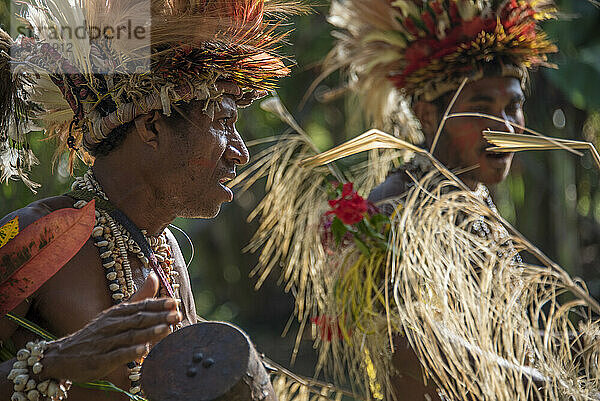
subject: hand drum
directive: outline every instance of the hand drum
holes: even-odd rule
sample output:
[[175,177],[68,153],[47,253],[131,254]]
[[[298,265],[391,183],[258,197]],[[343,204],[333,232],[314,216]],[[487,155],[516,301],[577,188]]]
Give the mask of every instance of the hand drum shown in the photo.
[[171,401],[175,400],[198,401],[277,401],[267,373],[262,362],[247,335],[237,327],[224,322],[204,322],[186,327],[166,337],[152,349],[142,366],[141,385],[147,399],[151,401]]

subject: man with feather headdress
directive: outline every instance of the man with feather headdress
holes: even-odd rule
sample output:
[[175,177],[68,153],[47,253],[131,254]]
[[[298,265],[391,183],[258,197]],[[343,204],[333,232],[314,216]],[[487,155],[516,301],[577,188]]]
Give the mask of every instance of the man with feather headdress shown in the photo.
[[[58,142],[57,157],[69,151],[71,165],[78,156],[91,166],[85,175],[76,179],[69,194],[39,200],[0,219],[2,245],[33,224],[57,211],[95,208],[93,228],[69,261],[49,279],[2,301],[3,318],[0,327],[0,344],[4,361],[0,366],[0,399],[20,400],[65,399],[69,383],[103,378],[134,395],[140,394],[140,358],[146,354],[148,346],[178,328],[196,322],[196,313],[185,263],[176,241],[166,226],[176,217],[211,218],[218,214],[221,204],[234,198],[226,183],[236,176],[236,166],[248,163],[248,151],[235,127],[238,107],[245,107],[274,87],[276,80],[290,72],[275,52],[286,33],[274,31],[283,15],[305,10],[297,1],[242,0],[168,1],[63,1],[33,0],[24,4],[25,31],[33,34],[14,39],[0,31],[0,70],[2,90],[0,101],[0,171],[3,182],[19,177],[33,189],[37,184],[27,178],[27,171],[36,161],[29,145],[30,133],[40,127]],[[73,387],[69,392],[71,400],[120,399],[124,396]],[[30,323],[35,323],[61,339],[50,343],[38,342],[33,332],[44,333]],[[21,267],[11,262],[2,268],[2,285]],[[119,33],[130,38],[133,31],[135,40],[120,40]]]
[[[513,301],[523,294],[512,282],[524,282],[518,251],[526,240],[508,229],[497,214],[485,185],[499,183],[509,171],[513,154],[490,152],[481,131],[520,132],[524,123],[523,109],[524,91],[529,68],[547,64],[546,55],[557,50],[537,23],[556,14],[553,5],[543,1],[409,0],[333,0],[329,19],[339,29],[333,32],[337,42],[325,61],[324,77],[339,69],[347,76],[347,86],[357,94],[373,127],[394,133],[394,137],[373,129],[328,151],[315,156],[315,147],[304,133],[286,136],[270,148],[248,173],[257,177],[268,175],[265,197],[251,216],[260,216],[260,226],[248,249],[261,251],[257,271],[260,284],[274,267],[280,264],[287,289],[296,289],[296,313],[303,327],[310,321],[320,354],[318,369],[327,368],[341,383],[348,377],[366,399],[438,399],[437,387],[425,385],[419,359],[446,395],[454,399],[526,399],[543,396],[531,384],[531,376],[520,376],[528,362],[524,358],[536,344],[538,322]],[[414,152],[412,159],[388,175],[399,154],[371,153],[368,162],[354,169],[328,164],[341,158],[372,149],[400,149]],[[296,130],[301,131],[281,105],[267,104]],[[405,333],[419,360],[399,333]],[[533,297],[537,303],[537,284],[531,284]],[[483,270],[487,281],[485,287],[478,278]],[[556,362],[550,353],[546,357],[549,366]],[[373,206],[379,206],[389,217],[379,214]],[[371,206],[360,194],[370,194]],[[332,178],[340,184],[328,185]]]
[[[444,165],[458,174],[460,178],[482,201],[495,210],[486,186],[496,184],[507,177],[513,157],[512,153],[499,153],[488,150],[491,145],[483,138],[483,131],[522,132],[524,93],[529,68],[548,65],[546,55],[557,50],[538,25],[538,21],[554,17],[555,10],[551,2],[510,0],[506,1],[434,0],[424,2],[408,0],[333,1],[329,21],[339,29],[336,33],[337,41],[325,64],[332,70],[341,68],[348,78],[348,86],[357,93],[369,119],[376,127],[391,131],[395,134],[427,149]],[[390,172],[385,182],[370,191],[369,200],[391,213],[401,196],[435,167],[425,158],[416,154],[408,163]],[[418,361],[403,339],[395,338],[399,343],[394,356],[394,365],[400,372],[393,382],[396,395],[412,399],[437,398],[436,389],[423,384]],[[489,228],[483,223],[479,227],[482,235],[491,235]]]

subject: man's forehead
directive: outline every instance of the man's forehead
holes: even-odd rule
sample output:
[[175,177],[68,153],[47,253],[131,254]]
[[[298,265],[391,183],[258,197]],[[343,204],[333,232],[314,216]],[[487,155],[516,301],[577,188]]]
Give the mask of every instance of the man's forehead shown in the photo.
[[[233,95],[225,94],[219,97],[219,99],[215,99],[215,113],[221,110],[237,110],[236,99]],[[206,114],[206,103],[202,101],[197,101],[193,100],[188,103],[186,109],[189,110],[190,114],[197,115],[202,114]]]
[[493,76],[495,77],[485,77],[479,80],[467,84],[461,93],[460,99],[467,101],[474,98],[481,98],[488,97],[493,99],[500,98],[525,98],[521,87],[521,83],[517,78],[509,77]]

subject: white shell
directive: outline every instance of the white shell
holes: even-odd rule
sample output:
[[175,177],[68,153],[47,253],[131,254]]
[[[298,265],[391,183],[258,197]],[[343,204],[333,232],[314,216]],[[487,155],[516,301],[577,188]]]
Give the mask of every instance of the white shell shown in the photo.
[[93,229],[92,234],[92,236],[95,237],[100,237],[103,235],[103,231],[104,231],[102,226],[97,226]]
[[137,386],[130,388],[129,392],[132,394],[136,394],[140,392],[141,389],[140,386]]
[[59,400],[61,400],[67,398],[67,389],[64,385],[60,384],[58,388],[58,392],[57,393]]
[[116,294],[112,294],[112,298],[115,300],[119,300],[123,299],[124,295],[125,294],[119,293],[114,293]]
[[32,390],[27,393],[27,399],[30,401],[39,401],[40,395],[39,391],[37,390]]
[[14,392],[11,397],[11,401],[27,401],[27,399],[24,393],[20,392]]
[[95,243],[96,246],[99,247],[108,246],[108,241],[104,240],[105,241],[100,241]]
[[28,391],[36,388],[36,381],[33,379],[29,379],[27,382],[25,387],[25,391]]
[[111,280],[115,280],[117,277],[117,273],[115,272],[111,272],[106,275],[106,277],[107,279],[113,281]]
[[77,201],[74,205],[73,204],[74,208],[81,208],[87,204],[87,202],[83,200],[81,200]]
[[132,374],[128,376],[129,380],[134,381],[138,381],[140,379],[141,375],[138,373],[134,374]]
[[13,369],[27,369],[28,366],[26,361],[22,360],[24,361],[18,361],[13,364]]
[[108,269],[109,268],[114,266],[115,265],[115,261],[113,259],[113,261],[103,264],[103,267]]
[[58,393],[59,388],[57,383],[53,381],[50,381],[48,385],[47,391],[47,395],[52,398],[53,397],[55,397]]
[[28,369],[12,369],[7,377],[9,381],[10,380],[14,380],[17,376],[28,373]]
[[21,374],[17,376],[16,376],[14,380],[13,381],[16,387],[18,384],[18,386],[23,385],[23,388],[25,388],[25,386],[29,379],[29,375],[27,374]]
[[32,367],[32,370],[34,374],[39,374],[42,370],[43,366],[40,362],[36,362]]
[[36,346],[32,348],[31,352],[31,356],[40,357],[41,357],[43,353],[43,349],[41,347],[37,346]]
[[21,383],[23,384],[15,384],[13,387],[15,392],[21,392],[23,391],[25,387],[25,383]]
[[117,291],[119,289],[119,285],[114,283],[109,285],[109,289],[112,291]]
[[51,380],[46,380],[37,385],[37,389],[43,394],[45,394],[49,385],[50,381]]
[[26,348],[29,350],[33,349],[36,345],[36,343],[31,341],[26,343]]
[[33,366],[33,365],[40,360],[39,356],[30,356],[27,360],[27,362],[29,366]]
[[17,352],[17,360],[21,361],[25,361],[30,357],[30,353],[29,351],[25,349],[22,349]]

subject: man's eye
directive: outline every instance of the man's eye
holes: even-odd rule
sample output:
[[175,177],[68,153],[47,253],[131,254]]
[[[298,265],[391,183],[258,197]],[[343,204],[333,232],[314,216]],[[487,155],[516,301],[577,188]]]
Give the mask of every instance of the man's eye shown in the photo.
[[506,109],[508,115],[509,114],[513,114],[513,115],[520,111],[522,108],[522,103],[518,102],[516,102],[508,105]]
[[485,114],[491,114],[491,110],[489,106],[481,104],[477,105],[478,104],[472,106],[472,108],[473,112],[477,112]]

